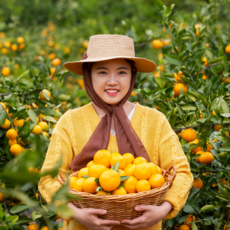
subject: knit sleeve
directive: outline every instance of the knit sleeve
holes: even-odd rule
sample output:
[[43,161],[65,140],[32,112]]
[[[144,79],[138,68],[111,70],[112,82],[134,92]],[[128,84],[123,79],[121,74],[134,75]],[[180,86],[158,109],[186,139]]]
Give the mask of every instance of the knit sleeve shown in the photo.
[[173,206],[173,208],[168,214],[165,219],[170,219],[176,216],[181,209],[182,209],[185,204],[189,194],[189,192],[192,186],[193,180],[193,174],[191,173],[189,164],[186,156],[183,151],[180,143],[178,137],[172,129],[166,117],[162,126],[161,135],[161,139],[159,144],[160,160],[160,167],[166,170],[172,165],[175,165],[177,169],[177,173],[172,186],[166,193],[163,199],[163,202],[166,201],[170,202]]
[[[73,158],[74,154],[71,145],[70,137],[68,132],[69,128],[68,127],[67,116],[64,114],[59,120],[55,128],[54,128],[50,143],[45,157],[45,160],[42,167],[41,172],[51,170],[54,166],[57,161],[60,160],[60,159],[62,155],[62,164],[60,168],[59,167],[59,172],[63,178],[64,176],[65,178],[66,173],[70,173],[69,168],[69,166]],[[41,178],[38,185],[38,188],[42,196],[46,201],[48,203],[50,203],[52,199],[52,196],[63,186],[58,182],[57,177],[53,178],[52,177],[48,175]]]

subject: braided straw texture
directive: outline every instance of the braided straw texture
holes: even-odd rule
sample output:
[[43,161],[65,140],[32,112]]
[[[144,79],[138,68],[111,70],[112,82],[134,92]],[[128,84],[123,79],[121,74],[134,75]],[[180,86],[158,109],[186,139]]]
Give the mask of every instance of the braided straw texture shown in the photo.
[[[134,194],[120,195],[122,196],[116,195],[107,195],[109,196],[101,195],[91,194],[84,192],[79,192],[75,190],[70,188],[68,189],[69,193],[77,195],[79,199],[72,199],[71,201],[76,207],[81,208],[88,208],[103,209],[107,210],[107,214],[100,218],[122,221],[121,220],[127,219],[133,219],[141,215],[142,213],[135,210],[135,206],[140,205],[154,205],[159,206],[162,202],[163,197],[164,195],[172,185],[174,179],[176,175],[176,168],[173,164],[167,171],[162,169],[163,175],[166,182],[159,188],[155,188],[148,191],[138,193]],[[58,180],[63,186],[66,182],[58,174]],[[68,177],[76,176],[77,178],[78,172],[74,172]],[[170,173],[171,169],[173,169],[173,173]]]

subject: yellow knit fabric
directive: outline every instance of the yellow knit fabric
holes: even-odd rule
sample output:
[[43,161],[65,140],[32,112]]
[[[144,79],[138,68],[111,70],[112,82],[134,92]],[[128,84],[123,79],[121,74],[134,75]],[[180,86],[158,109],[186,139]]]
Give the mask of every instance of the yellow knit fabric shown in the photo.
[[[145,147],[151,161],[152,162],[164,169],[168,169],[169,166],[176,165],[177,169],[177,175],[170,190],[167,191],[163,200],[170,202],[173,206],[173,210],[165,217],[168,219],[175,217],[185,204],[190,190],[192,186],[193,178],[187,159],[182,149],[177,136],[171,127],[164,114],[163,114],[155,109],[143,106],[137,103],[137,105],[133,116],[131,120],[131,124]],[[64,178],[67,172],[69,172],[69,166],[75,155],[79,153],[85,145],[99,123],[100,119],[93,107],[92,102],[82,107],[67,111],[60,119],[55,127],[42,169],[42,171],[51,169],[58,160],[62,153],[63,157],[63,162],[60,171],[62,177]],[[57,178],[45,177],[41,178],[38,187],[40,192],[47,202],[50,203],[52,195],[62,186],[57,180]],[[64,230],[87,230],[88,228],[78,223],[73,219],[69,220],[64,220]],[[111,152],[118,152],[116,138],[110,133],[110,141],[107,149]],[[148,229],[155,230],[160,230],[162,221]],[[117,230],[128,229],[123,226],[117,226],[112,229]]]

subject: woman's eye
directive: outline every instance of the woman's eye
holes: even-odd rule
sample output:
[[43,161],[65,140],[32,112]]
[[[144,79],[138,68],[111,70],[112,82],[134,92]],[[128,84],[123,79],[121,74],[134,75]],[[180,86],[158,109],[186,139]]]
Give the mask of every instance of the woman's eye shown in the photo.
[[105,71],[101,71],[101,72],[98,73],[100,74],[106,74],[106,72]]
[[118,73],[125,74],[126,74],[126,72],[122,71],[121,71]]

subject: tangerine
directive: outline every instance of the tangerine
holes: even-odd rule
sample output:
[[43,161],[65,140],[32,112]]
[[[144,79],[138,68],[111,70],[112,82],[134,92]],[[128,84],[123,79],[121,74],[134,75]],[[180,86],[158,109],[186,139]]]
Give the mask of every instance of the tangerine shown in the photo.
[[88,168],[88,176],[90,177],[99,178],[107,169],[104,165],[100,164],[96,164],[92,165],[92,166]]
[[103,172],[99,179],[100,184],[103,189],[104,190],[108,192],[112,191],[116,189],[117,189],[120,184],[120,177],[118,173],[119,172],[117,172],[113,170],[108,170],[104,172]]
[[187,223],[190,222],[190,223],[194,221],[196,221],[196,217],[195,216],[190,214],[186,219],[184,223],[185,224],[189,226],[190,228],[191,226],[192,225]]
[[37,125],[36,124],[32,130],[32,132],[34,135],[38,135],[42,133],[42,129],[41,126]]
[[151,175],[151,168],[148,163],[145,163],[144,161],[144,163],[136,165],[136,166],[134,170],[134,175],[138,180],[145,179],[145,180],[149,179],[149,178]]
[[10,68],[8,67],[3,67],[1,72],[5,77],[9,75],[10,73]]
[[86,167],[88,168],[95,164],[93,160],[92,160],[89,162],[88,163]]
[[6,137],[9,139],[16,139],[17,135],[18,135],[18,131],[14,129],[9,129],[6,133]]
[[149,165],[151,170],[151,174],[157,174],[158,172],[158,166],[152,163],[153,162],[148,162],[147,164]]
[[149,178],[149,182],[152,188],[157,188],[162,186],[165,182],[165,180],[163,176],[159,174],[154,174]]
[[187,91],[187,88],[184,84],[180,83],[176,83],[178,84],[175,84],[173,91],[174,91],[174,95],[175,97],[180,95],[180,92],[182,88],[184,95]]
[[125,189],[128,193],[136,193],[136,185],[138,181],[134,176],[131,176],[123,182]]
[[31,224],[28,226],[28,230],[39,230],[39,226],[36,224]]
[[39,94],[39,99],[45,101],[47,100],[45,96],[42,94],[45,93],[50,99],[51,95],[50,91],[49,91],[45,89],[43,89]]
[[112,154],[107,150],[100,150],[96,152],[94,156],[94,163],[97,164],[101,164],[108,168],[110,167],[110,161],[112,157]]
[[127,194],[127,192],[124,187],[120,187],[122,188],[118,188],[113,191],[112,190],[112,195],[123,195]]
[[119,163],[119,167],[117,168],[121,169],[124,169],[126,165],[126,161],[124,157],[120,155],[122,154],[118,153],[112,153],[112,157],[110,161],[110,165],[113,166],[111,165],[116,165],[117,162],[121,162]]
[[5,121],[0,127],[4,129],[9,129],[11,124],[9,120],[7,118]]
[[133,164],[128,164],[128,166],[127,164],[124,170],[124,171],[127,177],[128,176],[133,176],[134,175],[134,171],[136,166]]
[[78,173],[78,177],[79,179],[82,178],[83,175],[88,175],[88,168],[86,167],[81,169],[80,170]]
[[73,186],[73,189],[79,192],[82,192],[83,190],[83,186],[84,182],[88,179],[84,178],[81,178],[77,180],[76,181]]
[[140,180],[136,183],[136,189],[138,193],[144,191],[149,191],[151,189],[151,185],[150,185],[149,181],[148,181],[144,179]]
[[182,139],[183,139],[188,142],[194,141],[196,139],[197,135],[196,131],[194,129],[190,128],[186,129],[184,129],[181,133],[181,135]]
[[195,180],[194,178],[193,185],[194,189],[199,188],[200,190],[203,186],[203,182],[200,178],[196,178]]
[[20,126],[21,128],[24,124],[24,120],[23,119],[17,120],[16,118],[13,122],[13,125],[16,127]]
[[130,153],[125,153],[124,155],[123,153],[123,157],[126,161],[127,166],[128,164],[132,164],[134,159],[134,156]]
[[49,127],[47,123],[43,121],[41,122],[38,123],[38,124],[42,129],[43,130],[48,131],[49,129]]
[[212,153],[208,152],[203,152],[201,156],[200,157],[200,163],[203,164],[207,164],[205,165],[210,164],[212,163],[210,162],[212,162],[214,158]]
[[88,177],[90,178],[87,178],[84,182],[82,186],[84,192],[92,193],[92,194],[96,193],[96,188],[97,190],[98,185],[95,181],[96,178],[92,177]]
[[138,157],[134,159],[133,164],[136,165],[146,162],[144,163],[147,163],[147,160],[144,158],[142,157]]

